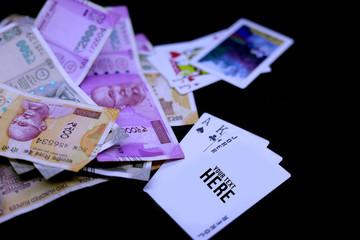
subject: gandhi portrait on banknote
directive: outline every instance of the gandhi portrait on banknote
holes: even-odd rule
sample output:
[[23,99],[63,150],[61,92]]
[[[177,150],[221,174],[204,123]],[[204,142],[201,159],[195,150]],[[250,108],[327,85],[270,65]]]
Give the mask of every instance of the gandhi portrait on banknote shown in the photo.
[[100,106],[118,109],[121,110],[128,106],[134,106],[142,102],[146,97],[146,93],[142,86],[141,87],[142,82],[133,82],[135,83],[100,86],[92,90],[91,95],[90,95],[93,101]]
[[50,104],[39,102],[34,102],[26,100],[23,100],[23,112],[15,117],[12,121],[8,129],[8,136],[13,139],[19,141],[27,141],[32,139],[38,136],[42,132],[47,129],[47,125],[45,120],[48,118],[59,118],[65,116],[74,112],[74,108],[67,107]]

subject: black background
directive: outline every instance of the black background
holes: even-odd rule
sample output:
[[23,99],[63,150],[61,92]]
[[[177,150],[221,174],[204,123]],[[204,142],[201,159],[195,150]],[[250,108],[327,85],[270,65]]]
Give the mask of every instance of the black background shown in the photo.
[[[337,144],[340,128],[339,114],[341,91],[338,87],[340,79],[335,76],[328,53],[337,51],[330,42],[339,37],[334,31],[335,17],[328,4],[324,6],[303,2],[286,4],[275,1],[260,2],[212,1],[169,1],[165,2],[141,1],[107,1],[93,0],[102,6],[119,5],[127,5],[130,13],[135,33],[144,32],[154,45],[191,40],[228,27],[240,18],[244,17],[293,38],[296,42],[271,65],[272,72],[261,75],[245,89],[240,89],[223,81],[218,82],[194,92],[199,115],[207,112],[269,140],[269,148],[283,157],[281,165],[293,176],[217,234],[213,239],[265,238],[323,237],[346,234],[349,229],[341,228],[339,224],[347,220],[341,216],[342,206],[339,201],[342,197],[337,191],[343,187],[338,181],[341,171],[338,166],[341,161],[338,154],[340,150]],[[142,190],[147,182],[120,178],[90,188],[86,188],[69,194],[29,213],[23,214],[0,225],[0,234],[8,233],[18,237],[80,237],[84,239],[88,237],[142,238],[151,237],[159,239],[186,239],[190,237]],[[0,20],[13,12],[35,17],[45,1],[11,1],[1,7]],[[191,126],[172,127],[180,142]]]

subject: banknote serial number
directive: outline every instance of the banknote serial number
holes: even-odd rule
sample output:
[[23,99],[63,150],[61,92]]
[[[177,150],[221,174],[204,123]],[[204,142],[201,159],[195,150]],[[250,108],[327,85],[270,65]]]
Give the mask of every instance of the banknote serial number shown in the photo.
[[84,51],[89,43],[91,39],[91,38],[94,34],[94,33],[97,29],[98,28],[94,25],[89,25],[89,26],[85,33],[80,40],[74,50],[76,53],[80,53]]
[[58,147],[63,148],[67,148],[69,145],[65,143],[61,142],[48,139],[44,138],[45,139],[39,138],[37,138],[36,143],[36,144],[40,144],[45,145]]
[[44,56],[44,55],[46,56],[47,54],[44,48],[43,47],[43,46],[37,38],[34,33],[30,32],[29,32],[25,35],[28,40],[32,45],[32,47],[34,47],[40,55],[40,56]]
[[36,57],[30,49],[30,48],[26,42],[25,40],[21,40],[17,42],[16,45],[19,49],[26,62],[29,64],[31,64],[35,61]]
[[143,133],[148,131],[146,127],[142,126],[138,127],[135,127],[123,128],[126,133]]

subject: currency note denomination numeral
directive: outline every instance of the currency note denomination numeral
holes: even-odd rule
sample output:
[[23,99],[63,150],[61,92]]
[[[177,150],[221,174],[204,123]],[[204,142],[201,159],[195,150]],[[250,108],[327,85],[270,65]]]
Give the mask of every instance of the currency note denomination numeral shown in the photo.
[[69,138],[71,134],[75,129],[75,128],[77,125],[77,123],[71,122],[66,125],[70,125],[70,127],[68,127],[64,128],[64,129],[61,135],[59,136],[64,139],[65,139]]
[[182,120],[185,118],[181,115],[177,115],[179,116],[170,116],[166,117],[169,119],[167,120],[171,122],[172,121],[177,121]]
[[77,53],[80,53],[84,51],[89,43],[91,38],[94,34],[94,33],[97,29],[98,28],[94,25],[89,25],[88,29],[85,33],[85,34],[78,43],[75,49],[73,50]]
[[25,40],[21,40],[16,43],[17,48],[18,46],[19,48],[19,49],[27,63],[30,64],[34,62],[36,58],[36,56],[34,56],[32,51],[31,51],[29,46],[27,44]]

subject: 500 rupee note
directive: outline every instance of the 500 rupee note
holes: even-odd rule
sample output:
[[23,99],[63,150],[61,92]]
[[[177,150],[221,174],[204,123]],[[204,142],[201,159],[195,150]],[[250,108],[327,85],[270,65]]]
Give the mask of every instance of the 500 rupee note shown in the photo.
[[[55,98],[96,105],[93,100],[89,97],[76,85],[72,81],[69,76],[64,70],[47,44],[37,29],[29,24],[24,24],[15,22],[10,24],[5,27],[0,29],[0,82],[25,92],[35,95],[52,98]],[[110,134],[106,139],[103,149],[108,148],[123,139],[127,137],[127,134],[115,124]]]

